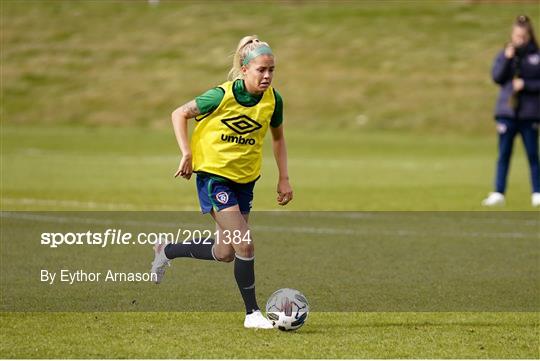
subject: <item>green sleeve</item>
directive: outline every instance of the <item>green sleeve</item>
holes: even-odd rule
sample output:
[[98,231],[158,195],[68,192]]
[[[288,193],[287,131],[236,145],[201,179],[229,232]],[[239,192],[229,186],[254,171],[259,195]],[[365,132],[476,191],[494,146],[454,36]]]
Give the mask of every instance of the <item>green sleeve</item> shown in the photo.
[[275,108],[270,123],[271,127],[276,128],[280,126],[282,124],[283,120],[283,101],[281,96],[274,88],[275,104]]
[[213,111],[218,107],[222,100],[224,96],[224,91],[221,87],[217,87],[207,91],[199,96],[195,97],[195,101],[199,110],[201,114],[209,113]]

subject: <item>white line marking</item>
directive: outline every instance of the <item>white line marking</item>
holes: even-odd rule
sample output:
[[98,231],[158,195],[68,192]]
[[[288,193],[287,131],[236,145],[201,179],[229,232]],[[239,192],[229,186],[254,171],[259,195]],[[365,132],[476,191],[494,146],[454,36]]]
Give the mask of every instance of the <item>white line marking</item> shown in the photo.
[[[44,222],[61,223],[65,223],[72,224],[76,223],[83,224],[118,225],[164,227],[171,228],[181,226],[186,229],[190,228],[199,230],[203,227],[208,227],[208,223],[182,223],[180,219],[178,222],[160,222],[129,220],[107,220],[96,218],[68,217],[36,214],[25,212],[16,212],[4,211],[0,213],[1,218],[21,219]],[[369,229],[349,229],[322,227],[317,228],[311,227],[292,227],[256,225],[249,228],[255,231],[284,234],[289,233],[325,235],[348,235],[352,236],[367,235],[402,236],[419,236],[426,237],[429,233],[425,230],[420,232],[412,230],[399,229],[393,230]],[[457,230],[445,233],[436,230],[434,235],[438,238],[456,237],[479,238],[477,237],[514,239],[527,238],[540,238],[537,232],[530,233],[520,232],[496,232],[492,233],[478,232],[458,232]]]
[[129,203],[107,203],[88,201],[67,200],[51,199],[21,198],[2,198],[2,203],[18,205],[28,205],[69,207],[73,207],[98,210],[98,209],[105,210],[136,210],[143,211],[149,208],[153,210],[167,210],[172,211],[176,210],[181,211],[198,211],[198,208],[192,207],[178,207],[174,205],[140,205]]
[[[150,205],[141,205],[130,203],[109,203],[86,201],[50,199],[22,198],[11,198],[2,198],[2,203],[20,205],[29,205],[83,208],[82,210],[72,210],[75,211],[84,211],[85,209],[119,211],[125,210],[138,211],[188,211],[199,212],[199,207],[167,205],[162,204]],[[395,220],[397,214],[407,214],[407,218],[401,218],[400,221],[411,221],[420,216],[424,220],[439,220],[438,224],[446,220],[439,215],[446,211],[374,211],[370,212],[362,211],[333,211],[329,210],[317,211],[302,211],[268,210],[261,209],[261,210],[251,212],[255,214],[264,212],[264,216],[273,216],[282,217],[286,212],[290,216],[297,214],[301,214],[302,218],[320,218],[325,219],[329,218],[342,219],[380,219],[387,217],[389,221]],[[508,224],[514,226],[531,226],[538,229],[540,226],[540,220],[522,219],[502,219],[499,217],[490,217],[489,212],[485,212],[485,216],[490,218],[481,218],[476,215],[472,219],[470,214],[482,212],[465,211],[461,212],[457,211],[447,211],[452,214],[451,222],[458,221],[467,224]],[[456,218],[456,213],[463,213],[463,217]],[[529,211],[522,211],[526,213]]]

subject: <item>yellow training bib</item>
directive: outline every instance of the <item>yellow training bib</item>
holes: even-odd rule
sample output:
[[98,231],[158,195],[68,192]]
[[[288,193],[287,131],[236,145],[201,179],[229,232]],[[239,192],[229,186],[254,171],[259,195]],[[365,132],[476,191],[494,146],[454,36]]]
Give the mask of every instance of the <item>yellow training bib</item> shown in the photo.
[[191,146],[193,157],[193,170],[211,173],[224,177],[238,183],[248,183],[255,180],[259,177],[262,163],[262,148],[265,136],[275,108],[275,100],[273,88],[269,87],[263,94],[262,98],[256,105],[249,107],[241,105],[236,101],[233,91],[233,82],[229,81],[220,85],[224,92],[224,96],[219,106],[211,113],[198,119],[191,140]]

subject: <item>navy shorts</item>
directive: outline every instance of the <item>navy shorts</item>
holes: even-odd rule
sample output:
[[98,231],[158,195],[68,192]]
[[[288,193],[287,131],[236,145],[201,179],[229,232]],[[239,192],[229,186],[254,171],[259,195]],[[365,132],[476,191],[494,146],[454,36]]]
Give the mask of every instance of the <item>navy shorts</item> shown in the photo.
[[219,211],[233,206],[238,205],[241,213],[246,214],[250,212],[252,206],[253,192],[256,180],[246,184],[241,184],[216,176],[204,173],[198,173],[196,179],[198,195],[200,203],[201,210],[203,214],[211,212],[212,210]]

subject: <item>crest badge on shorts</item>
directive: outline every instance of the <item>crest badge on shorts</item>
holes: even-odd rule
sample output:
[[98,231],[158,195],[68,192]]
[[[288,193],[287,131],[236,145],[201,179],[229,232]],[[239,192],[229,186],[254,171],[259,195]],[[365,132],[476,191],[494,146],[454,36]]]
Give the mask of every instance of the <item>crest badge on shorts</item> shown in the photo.
[[229,196],[227,192],[220,192],[216,194],[215,197],[218,202],[222,204],[226,204],[228,202],[229,198]]

